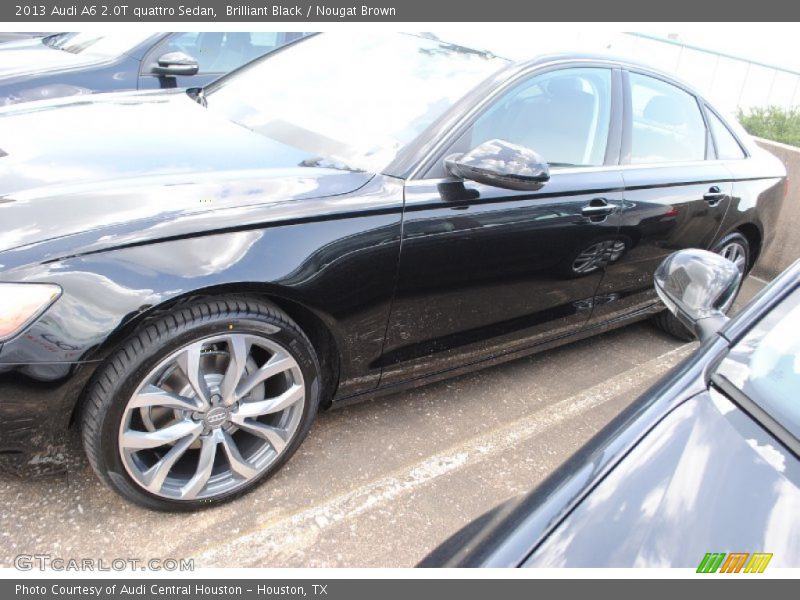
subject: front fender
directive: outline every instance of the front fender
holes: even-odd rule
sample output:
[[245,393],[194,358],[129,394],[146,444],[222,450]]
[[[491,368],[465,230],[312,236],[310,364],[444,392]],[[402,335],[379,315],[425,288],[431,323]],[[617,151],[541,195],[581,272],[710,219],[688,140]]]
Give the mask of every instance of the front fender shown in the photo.
[[[223,294],[250,290],[302,304],[317,315],[333,333],[340,351],[342,385],[355,384],[354,393],[376,386],[380,374],[376,362],[382,347],[399,254],[402,210],[402,185],[394,180],[367,194],[303,201],[303,212],[312,217],[251,225],[239,230],[188,235],[151,244],[144,239],[132,245],[17,268],[2,274],[2,281],[45,281],[59,284],[65,293],[35,324],[0,348],[0,364],[80,363],[101,361],[119,341],[119,333],[166,304],[199,294]],[[307,205],[316,201],[329,212],[323,217]]]

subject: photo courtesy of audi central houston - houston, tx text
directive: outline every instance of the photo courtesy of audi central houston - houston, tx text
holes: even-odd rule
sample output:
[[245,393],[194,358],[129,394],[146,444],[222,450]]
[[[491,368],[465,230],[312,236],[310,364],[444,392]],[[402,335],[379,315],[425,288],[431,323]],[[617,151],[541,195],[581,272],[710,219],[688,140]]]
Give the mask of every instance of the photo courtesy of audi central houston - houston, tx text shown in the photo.
[[[423,23],[409,33],[380,20],[323,22],[301,13],[296,20],[221,22],[207,21],[61,22],[22,16],[0,33],[0,566],[11,579],[70,574],[88,585],[99,572],[134,578],[170,574],[176,589],[141,589],[141,598],[280,596],[282,600],[325,594],[329,568],[376,569],[463,567],[535,567],[530,576],[571,577],[563,568],[653,568],[660,576],[723,581],[798,576],[800,551],[800,39],[789,24],[644,24]],[[251,571],[256,580],[200,581],[211,568],[313,568],[297,587],[259,588],[286,578],[283,571]],[[92,591],[58,590],[8,587],[15,596],[89,598]],[[97,579],[100,598],[124,598]],[[454,585],[470,586],[452,571],[438,569]]]

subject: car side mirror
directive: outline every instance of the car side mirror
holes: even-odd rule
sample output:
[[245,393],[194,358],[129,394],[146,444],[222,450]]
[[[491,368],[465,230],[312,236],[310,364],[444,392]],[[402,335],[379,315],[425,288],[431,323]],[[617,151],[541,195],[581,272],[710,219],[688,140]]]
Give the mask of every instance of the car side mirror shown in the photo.
[[465,154],[448,156],[445,160],[445,169],[453,176],[496,187],[517,190],[538,190],[550,177],[548,165],[537,152],[528,148],[499,139],[492,139],[481,144]]
[[702,341],[714,335],[729,320],[725,313],[734,301],[742,277],[738,268],[730,261],[717,254],[704,250],[688,249],[673,253],[664,260],[657,269],[655,275],[655,288],[660,298],[675,317]]
[[179,51],[162,54],[157,60],[157,65],[152,68],[152,73],[162,76],[191,76],[197,74],[199,70],[198,61],[186,53]]

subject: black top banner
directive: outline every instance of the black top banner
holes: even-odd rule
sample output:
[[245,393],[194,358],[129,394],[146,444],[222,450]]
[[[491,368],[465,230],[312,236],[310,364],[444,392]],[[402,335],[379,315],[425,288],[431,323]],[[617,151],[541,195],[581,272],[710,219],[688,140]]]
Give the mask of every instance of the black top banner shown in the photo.
[[568,2],[505,0],[482,2],[471,0],[370,0],[366,2],[330,0],[324,2],[304,0],[273,2],[254,0],[108,0],[97,2],[86,0],[4,0],[0,5],[0,20],[8,22],[152,22],[156,21],[203,22],[442,22],[590,21],[599,22],[634,21],[724,21],[783,22],[800,20],[800,3],[783,0],[762,0],[757,3],[733,3],[722,0],[672,0],[668,2],[645,2],[641,0],[572,0]]

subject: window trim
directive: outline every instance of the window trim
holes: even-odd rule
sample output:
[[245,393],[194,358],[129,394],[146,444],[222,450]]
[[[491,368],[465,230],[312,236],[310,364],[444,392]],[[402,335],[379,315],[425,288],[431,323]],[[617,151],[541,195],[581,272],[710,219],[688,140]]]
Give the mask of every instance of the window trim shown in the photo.
[[749,416],[769,434],[776,439],[798,458],[800,458],[800,441],[782,424],[723,375],[715,371],[711,377],[711,384]]
[[[453,148],[469,128],[506,93],[518,85],[537,76],[556,71],[587,68],[601,68],[610,71],[611,79],[611,100],[609,129],[606,141],[606,154],[604,158],[604,164],[585,167],[569,167],[589,170],[594,169],[605,169],[619,166],[619,150],[621,146],[622,126],[622,104],[623,98],[622,81],[620,73],[622,69],[614,62],[583,60],[575,60],[536,65],[520,71],[497,86],[480,102],[472,106],[470,110],[463,115],[456,126],[452,128],[418,164],[407,177],[405,181],[421,181],[443,179],[434,170],[442,164],[444,157],[451,153]],[[562,168],[554,169],[558,173]]]
[[706,123],[709,134],[711,137],[714,144],[715,153],[715,157],[719,160],[727,161],[730,160],[736,161],[750,158],[750,154],[745,146],[738,137],[731,129],[726,121],[707,101],[703,100],[702,104],[704,115],[707,112],[716,117],[716,118],[735,141],[743,155],[738,158],[731,158],[725,159],[719,158],[719,151],[716,139],[714,135],[713,130],[708,119]]
[[[658,167],[685,164],[704,164],[712,160],[716,160],[716,146],[713,147],[715,154],[714,158],[708,159],[710,128],[708,124],[704,110],[705,101],[693,90],[680,82],[658,73],[647,69],[634,67],[624,67],[623,72],[625,103],[626,110],[624,120],[623,148],[621,155],[624,161],[620,164],[625,167]],[[686,93],[694,99],[701,116],[705,128],[704,145],[704,158],[700,160],[687,160],[646,163],[632,163],[632,137],[633,123],[631,73],[658,80],[681,90]]]
[[753,329],[757,327],[794,294],[800,290],[797,277],[800,272],[800,265],[794,265],[766,286],[759,295],[719,332],[719,336],[726,341],[726,348],[715,360],[708,365],[706,383],[709,387],[714,387],[735,404],[769,434],[800,459],[800,439],[772,415],[769,410],[752,399],[720,372],[720,368],[731,352]]

